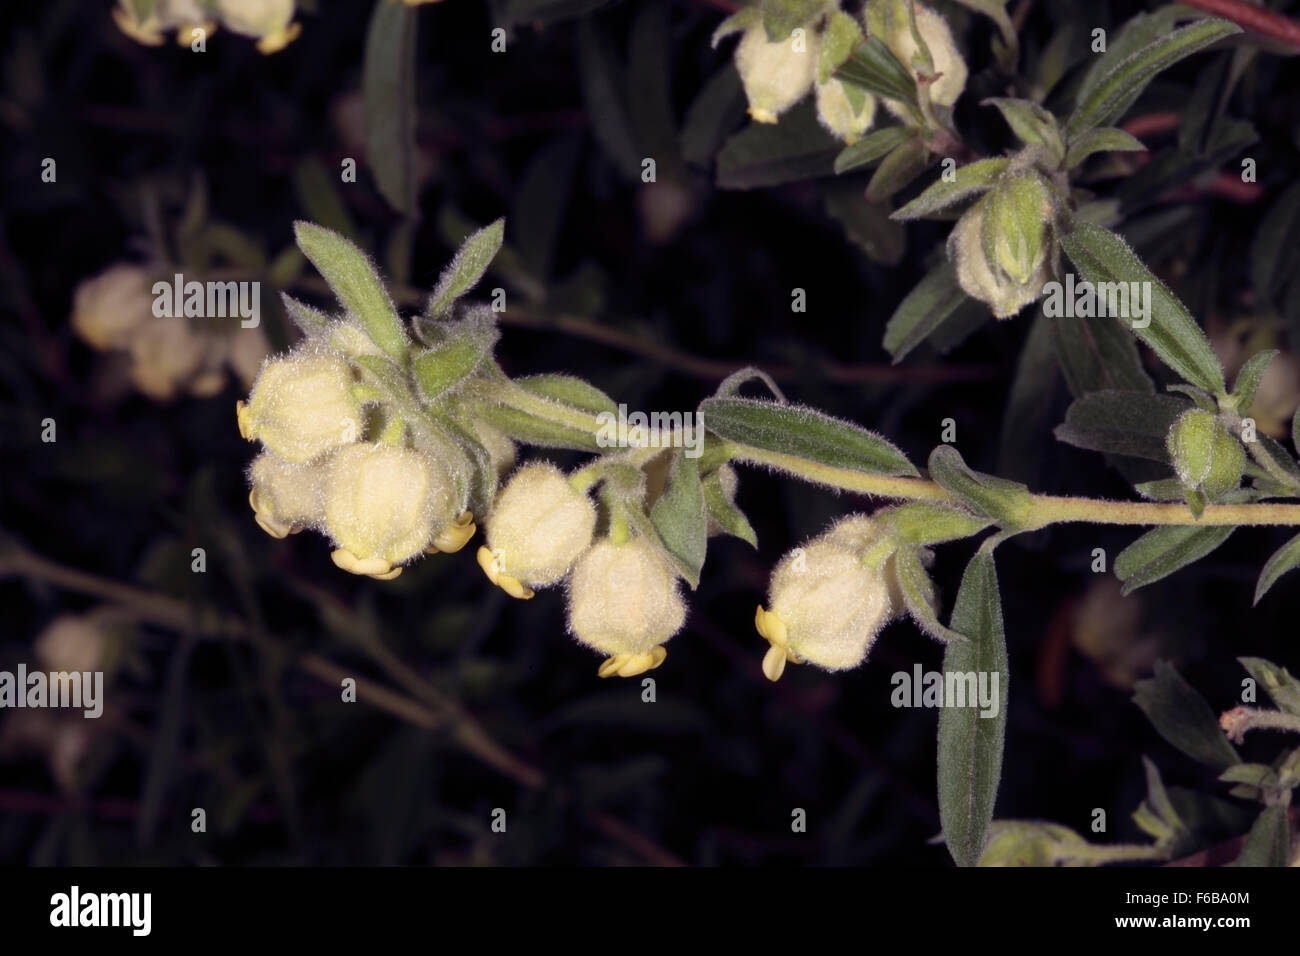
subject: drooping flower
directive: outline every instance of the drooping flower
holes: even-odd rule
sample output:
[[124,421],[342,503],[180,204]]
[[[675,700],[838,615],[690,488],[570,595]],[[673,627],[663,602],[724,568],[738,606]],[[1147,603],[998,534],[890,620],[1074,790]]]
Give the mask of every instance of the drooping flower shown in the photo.
[[267,361],[263,367],[247,404],[239,402],[237,408],[241,434],[248,440],[261,440],[269,450],[291,463],[305,463],[334,448],[357,441],[362,431],[362,411],[352,392],[353,378],[347,362],[336,355],[299,351],[284,358]]

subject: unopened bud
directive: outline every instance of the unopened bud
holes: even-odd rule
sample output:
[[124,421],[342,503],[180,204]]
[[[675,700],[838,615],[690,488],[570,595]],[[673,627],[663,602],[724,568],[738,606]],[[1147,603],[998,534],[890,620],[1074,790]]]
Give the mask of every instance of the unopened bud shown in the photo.
[[441,463],[409,449],[382,444],[354,444],[338,449],[328,461],[324,487],[324,526],[337,545],[332,557],[337,565],[345,570],[386,580],[400,575],[400,564],[424,552],[435,536],[457,522],[457,501],[452,479]]
[[948,254],[955,262],[959,284],[967,294],[987,304],[997,318],[1008,318],[1015,315],[1026,305],[1037,299],[1048,277],[1048,264],[1045,256],[1027,281],[1022,282],[1003,272],[1001,268],[990,263],[986,255],[983,239],[985,217],[989,211],[989,196],[984,196],[958,220],[948,238]]
[[1211,411],[1195,408],[1183,413],[1170,429],[1166,442],[1173,466],[1183,487],[1190,491],[1199,491],[1212,501],[1238,486],[1245,468],[1245,453],[1241,445],[1229,432],[1221,420]]
[[294,12],[294,0],[217,0],[217,12],[224,26],[233,32],[258,39],[257,47],[261,52],[269,54],[281,49],[296,38],[301,29],[301,24],[291,22]]
[[817,539],[787,554],[773,571],[769,593],[769,609],[757,608],[756,629],[771,645],[762,665],[765,676],[776,681],[783,672],[787,661],[797,663],[810,662],[828,670],[845,670],[859,665],[865,657],[875,637],[892,612],[889,589],[881,569],[870,567],[847,537]]
[[779,115],[806,95],[813,86],[817,56],[816,37],[812,24],[807,24],[793,36],[770,42],[761,22],[746,29],[735,52],[735,64],[741,78],[749,104],[749,113],[754,120],[761,123],[776,123]]
[[914,7],[916,28],[929,52],[932,68],[929,75],[935,78],[929,83],[929,98],[933,104],[948,107],[953,105],[964,89],[968,73],[966,64],[956,46],[949,28],[943,17],[924,4],[910,0],[872,0],[865,11],[869,30],[881,39],[900,62],[921,82],[925,82],[916,63],[920,49],[912,32],[907,8],[909,4]]
[[323,481],[326,467],[319,464],[297,465],[289,463],[270,453],[264,453],[255,459],[249,469],[250,492],[249,501],[259,526],[274,538],[281,538],[319,523],[323,516]]
[[260,439],[271,452],[292,463],[307,462],[336,447],[357,441],[362,431],[362,411],[351,390],[353,379],[347,362],[335,355],[300,352],[288,357],[269,361],[262,368],[247,405],[241,402],[237,407],[241,435],[249,440]]
[[574,561],[590,544],[596,521],[596,509],[587,495],[574,489],[561,470],[547,462],[533,462],[519,469],[499,495],[486,524],[487,543],[479,560],[494,583],[517,597],[531,597],[531,588],[544,587],[557,583],[567,574]]
[[661,665],[667,654],[662,645],[683,626],[686,608],[680,596],[677,578],[649,540],[638,536],[618,544],[606,538],[594,544],[575,561],[569,581],[568,604],[569,631],[578,641],[608,655],[599,671],[600,676],[633,676]]
[[839,138],[850,144],[856,142],[871,126],[874,119],[876,104],[875,97],[861,90],[851,90],[841,81],[832,77],[827,82],[816,85],[816,101],[819,119],[822,125]]
[[994,266],[1010,279],[1023,286],[1029,284],[1045,264],[1049,242],[1049,228],[1054,211],[1048,187],[1037,173],[1027,172],[1004,176],[988,195],[988,208],[983,225],[994,255]]
[[44,667],[52,671],[89,672],[103,669],[106,653],[106,637],[101,625],[89,616],[65,614],[54,619],[37,638],[34,647],[35,656]]

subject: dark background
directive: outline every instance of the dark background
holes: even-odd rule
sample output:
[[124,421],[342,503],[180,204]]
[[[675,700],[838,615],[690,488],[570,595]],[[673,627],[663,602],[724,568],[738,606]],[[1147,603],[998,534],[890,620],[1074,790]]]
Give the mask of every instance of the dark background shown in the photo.
[[[944,866],[935,795],[935,712],[890,707],[891,674],[941,665],[941,650],[906,621],[892,623],[852,673],[790,668],[777,686],[758,671],[765,645],[752,628],[777,557],[839,514],[873,506],[744,470],[738,503],[750,513],[761,547],[714,538],[686,628],[657,672],[657,703],[642,703],[639,681],[600,682],[596,658],[564,635],[562,594],[511,603],[483,579],[470,550],[422,561],[393,583],[358,579],[335,569],[319,536],[271,540],[254,525],[242,473],[253,453],[235,428],[238,384],[215,398],[153,403],[136,393],[104,394],[105,358],[71,332],[73,288],[134,252],[146,228],[144,193],[174,222],[196,175],[213,215],[262,245],[272,256],[291,242],[293,220],[308,216],[294,168],[315,156],[327,171],[356,154],[359,182],[339,188],[362,237],[382,262],[396,221],[333,115],[341,97],[356,93],[370,2],[322,2],[301,16],[302,36],[278,55],[262,57],[247,39],[216,33],[202,55],[173,45],[147,49],[121,35],[102,1],[5,4],[0,328],[0,521],[6,547],[138,589],[107,603],[136,610],[116,640],[127,663],[114,682],[79,781],[61,786],[44,752],[10,750],[0,756],[0,861],[46,863],[552,864],[658,862]],[[445,219],[453,209],[479,223],[508,215],[507,240],[551,252],[530,263],[549,296],[533,314],[581,313],[601,326],[717,363],[718,375],[586,337],[513,325],[507,313],[498,358],[510,374],[556,371],[582,375],[634,409],[688,409],[712,392],[717,376],[751,362],[779,370],[790,397],[882,432],[922,463],[953,417],[959,449],[976,468],[999,467],[1008,384],[1033,313],[991,321],[945,358],[920,350],[885,380],[884,321],[925,270],[947,224],[910,229],[898,264],[871,261],[825,207],[825,186],[812,182],[738,192],[714,187],[710,168],[689,166],[673,196],[647,199],[593,137],[575,60],[575,23],[514,27],[506,54],[492,54],[489,31],[498,22],[478,0],[449,0],[420,11],[419,141],[428,165],[408,282],[426,290],[453,251]],[[1057,528],[998,550],[1013,686],[998,817],[1053,820],[1086,832],[1095,807],[1108,813],[1109,829],[1094,840],[1140,839],[1128,816],[1145,794],[1141,755],[1156,760],[1167,783],[1222,795],[1226,789],[1162,740],[1074,637],[1095,546],[1113,556],[1137,535],[1132,529]],[[1123,652],[1145,634],[1220,711],[1235,703],[1242,674],[1234,658],[1258,655],[1297,669],[1295,582],[1285,580],[1252,609],[1254,581],[1263,562],[1287,537],[1280,529],[1241,529],[1209,559],[1128,599],[1142,605],[1138,628],[1115,623],[1122,615],[1088,622]],[[1154,267],[1215,279],[1180,291],[1199,316],[1241,309],[1245,249],[1269,198],[1295,179],[1299,120],[1295,66],[1265,55],[1232,104],[1259,132],[1260,202],[1242,204],[1199,192],[1173,240],[1146,251]],[[496,767],[467,752],[454,728],[420,729],[364,704],[339,703],[336,687],[295,665],[294,654],[311,653],[394,686],[369,640],[379,642],[446,698],[456,699],[510,757]],[[1132,493],[1101,457],[1052,441],[1069,399],[1059,380],[1040,434],[1011,466],[1038,491],[1124,497]],[[0,668],[31,660],[32,639],[58,614],[106,603],[79,590],[8,575],[0,581]],[[671,104],[679,119],[731,48],[709,49],[718,3],[671,3]],[[159,625],[141,591],[251,622],[253,645]],[[1030,14],[1025,45],[1044,43],[1064,15],[1113,26],[1143,4],[1040,4]],[[530,170],[564,198],[528,239],[515,226]],[[1158,82],[1131,115],[1178,107],[1204,64],[1197,57]],[[957,114],[971,140],[995,150],[1010,144],[1002,125],[966,102]],[[948,608],[970,550],[969,542],[941,548],[935,569]],[[976,97],[988,65],[988,25],[972,20],[964,34]],[[639,4],[614,4],[596,19],[620,47]],[[680,199],[685,218],[661,238],[644,211]],[[1229,813],[1206,844],[1243,832],[1251,817]],[[40,159],[58,159],[58,183],[40,183]],[[292,335],[277,312],[263,318],[281,343]],[[827,366],[852,367],[861,381],[831,382]],[[191,574],[189,549],[205,547],[209,569]],[[191,834],[193,807],[208,810],[208,833]],[[41,419],[57,420],[58,443],[40,442]],[[791,315],[792,287],[808,294],[807,314]],[[794,808],[807,810],[808,833],[791,833]],[[508,813],[506,834],[491,833],[491,810]],[[1271,759],[1274,747],[1252,741],[1245,754]]]

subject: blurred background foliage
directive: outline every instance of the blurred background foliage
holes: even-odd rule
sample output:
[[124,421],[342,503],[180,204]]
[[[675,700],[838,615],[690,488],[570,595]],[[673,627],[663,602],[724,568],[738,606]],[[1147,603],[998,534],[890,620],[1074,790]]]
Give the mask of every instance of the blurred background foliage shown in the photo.
[[[266,335],[277,346],[292,340],[275,288],[325,304],[321,285],[292,248],[292,221],[305,217],[347,233],[373,252],[409,309],[471,228],[506,214],[506,249],[480,293],[499,284],[510,298],[498,358],[511,375],[551,371],[581,374],[633,409],[692,409],[726,373],[751,362],[774,373],[791,398],[874,428],[923,461],[951,417],[958,447],[972,467],[1031,482],[1035,490],[1126,497],[1129,485],[1101,457],[1052,440],[1070,397],[1052,362],[1024,348],[1033,313],[932,343],[892,367],[880,343],[885,321],[941,249],[945,223],[898,227],[861,196],[865,179],[824,177],[836,147],[809,138],[797,177],[729,140],[743,125],[744,102],[727,49],[710,50],[709,36],[731,4],[717,0],[452,0],[419,9],[411,89],[416,107],[409,215],[397,213],[376,177],[392,156],[367,157],[364,55],[371,2],[300,2],[301,36],[274,56],[219,30],[200,54],[174,43],[142,47],[116,29],[106,0],[6,3],[0,133],[4,138],[0,346],[1,669],[32,662],[33,640],[61,615],[97,613],[114,676],[100,721],[15,711],[0,713],[0,860],[13,863],[482,864],[612,863],[946,865],[934,793],[936,712],[891,708],[891,674],[940,667],[941,650],[906,622],[890,625],[861,669],[842,675],[795,667],[778,686],[763,679],[752,615],[777,556],[839,515],[871,504],[747,470],[739,494],[761,546],[717,538],[649,704],[638,681],[598,681],[594,657],[565,637],[560,594],[512,603],[484,580],[469,551],[425,559],[391,583],[342,574],[314,535],[272,541],[254,524],[242,473],[253,453],[235,429],[236,381],[214,397],[151,401],[126,385],[121,357],[90,350],[68,324],[77,283],[123,260],[176,263],[188,273],[261,277]],[[1274,529],[1243,529],[1205,561],[1123,600],[1112,577],[1090,573],[1093,548],[1115,555],[1136,535],[1127,529],[1058,527],[1001,548],[999,566],[1014,687],[997,817],[1056,820],[1102,841],[1139,837],[1128,816],[1146,792],[1141,755],[1153,756],[1183,813],[1201,821],[1205,846],[1244,832],[1252,810],[1157,735],[1132,701],[1132,686],[1166,658],[1220,711],[1238,701],[1241,654],[1296,667],[1300,591],[1285,582],[1252,609],[1257,568],[1286,538]],[[1300,293],[1272,309],[1251,295],[1249,247],[1262,219],[1300,172],[1300,104],[1295,60],[1254,57],[1232,92],[1231,123],[1209,147],[1186,131],[1218,109],[1203,77],[1226,66],[1221,52],[1161,75],[1129,116],[1147,118],[1148,161],[1093,167],[1093,187],[1135,213],[1124,232],[1221,342],[1300,342]],[[1147,4],[1044,1],[1030,5],[1022,36],[1027,74],[1068,79],[1086,59],[1089,30],[1117,26]],[[1009,131],[977,100],[997,93],[988,22],[940,2],[966,47],[972,78],[956,116],[964,134],[987,151],[1011,145]],[[941,548],[935,572],[949,603],[968,554]],[[1223,188],[1246,155],[1259,164],[1254,190]],[[364,677],[359,704],[340,703],[339,680]],[[1105,836],[1087,831],[1096,807],[1111,820]],[[207,810],[207,833],[190,832],[194,807]],[[357,159],[357,182],[338,181],[344,159]],[[641,158],[656,158],[656,182],[641,182]],[[807,313],[791,313],[792,289],[806,290]],[[493,808],[507,811],[507,832],[491,832]],[[791,832],[793,809],[807,811],[807,833]],[[492,52],[492,29],[506,28],[506,51]],[[57,160],[57,181],[41,181],[44,158]],[[192,571],[192,548],[205,549],[206,571]],[[54,419],[58,441],[42,441],[43,420]]]

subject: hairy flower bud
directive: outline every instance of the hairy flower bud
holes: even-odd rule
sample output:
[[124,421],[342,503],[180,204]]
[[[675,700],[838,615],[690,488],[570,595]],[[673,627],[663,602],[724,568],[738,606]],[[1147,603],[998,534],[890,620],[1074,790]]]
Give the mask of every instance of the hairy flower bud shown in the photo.
[[34,647],[35,656],[42,665],[52,671],[87,672],[103,669],[106,656],[106,636],[101,625],[88,615],[63,614],[54,619],[37,638]]
[[337,545],[332,558],[341,569],[386,580],[397,577],[402,568],[395,566],[424,552],[435,536],[455,523],[456,497],[451,477],[441,463],[408,449],[382,444],[354,444],[338,449],[329,459],[324,480],[324,527]]
[[1049,243],[1049,229],[1054,210],[1048,186],[1035,171],[1005,175],[990,193],[983,228],[987,234],[986,248],[992,248],[994,266],[1010,279],[1023,286],[1029,284],[1045,264]]
[[[934,105],[951,107],[964,90],[968,73],[966,64],[957,48],[948,25],[942,16],[921,2],[914,2],[916,29],[928,50],[933,69],[929,74],[935,78],[929,85],[929,98]],[[870,31],[881,39],[896,57],[918,80],[922,79],[916,62],[920,49],[912,30],[907,8],[910,0],[872,0],[866,10],[866,20]]]
[[357,442],[362,430],[362,411],[351,392],[352,376],[347,362],[337,356],[298,352],[285,358],[270,360],[263,367],[247,404],[240,402],[237,407],[241,435],[250,440],[260,439],[271,452],[292,463],[307,462],[338,446]]
[[301,24],[291,22],[294,12],[294,0],[217,0],[217,11],[224,25],[233,32],[258,39],[257,48],[267,54],[280,50],[296,38],[301,29]]
[[1212,501],[1238,486],[1244,471],[1246,460],[1243,448],[1214,413],[1198,408],[1185,411],[1171,428],[1167,436],[1166,445],[1180,483],[1190,491],[1199,491]]
[[735,65],[741,77],[749,104],[749,114],[758,123],[776,123],[778,116],[805,96],[813,86],[816,61],[816,35],[810,23],[776,42],[769,41],[761,21],[745,31],[735,52]]
[[667,654],[662,645],[680,629],[685,619],[685,606],[679,594],[677,578],[649,540],[635,536],[619,545],[608,539],[598,541],[576,560],[569,581],[568,604],[569,631],[578,641],[610,656],[600,666],[599,676],[633,676],[661,665]]
[[1045,255],[1026,281],[1018,281],[988,260],[984,243],[985,216],[989,214],[989,196],[984,196],[958,220],[948,238],[948,254],[955,262],[959,284],[970,296],[986,303],[997,318],[1008,318],[1015,315],[1026,305],[1036,300],[1048,278],[1048,263]]
[[249,500],[259,526],[272,537],[281,538],[319,523],[324,514],[323,487],[325,467],[319,464],[303,465],[291,464],[270,453],[262,453],[249,468],[250,493]]
[[841,536],[828,535],[789,552],[774,569],[769,590],[769,610],[759,606],[756,613],[756,628],[771,645],[763,661],[763,672],[773,682],[782,675],[787,661],[797,663],[810,662],[831,671],[853,668],[863,661],[878,631],[892,613],[891,595],[882,570],[871,567],[856,548],[856,532],[845,531]]
[[561,470],[548,462],[533,462],[519,469],[499,495],[486,524],[487,545],[479,550],[479,562],[491,580],[514,597],[529,598],[533,593],[531,589],[555,584],[565,576],[576,559],[590,544],[597,517],[595,507],[587,495],[574,489]]
[[816,85],[816,101],[819,120],[823,126],[839,138],[849,144],[856,142],[871,126],[875,116],[876,98],[860,89],[852,88],[832,76],[827,82]]
[[152,297],[149,273],[143,267],[118,263],[96,277],[80,282],[74,292],[72,325],[77,334],[92,347],[102,350],[128,347],[134,335],[152,316]]

